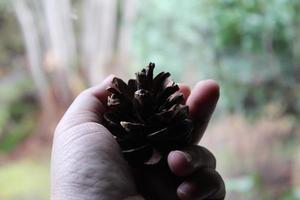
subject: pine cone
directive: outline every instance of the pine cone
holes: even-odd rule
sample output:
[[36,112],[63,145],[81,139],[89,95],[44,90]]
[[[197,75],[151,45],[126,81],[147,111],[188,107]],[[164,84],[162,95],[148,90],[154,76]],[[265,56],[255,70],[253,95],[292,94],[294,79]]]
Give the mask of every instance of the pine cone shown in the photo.
[[127,84],[122,80],[118,78],[114,78],[112,82],[113,86],[107,89],[111,94],[108,98],[108,103],[109,111],[104,115],[104,119],[106,126],[111,132],[119,144],[126,160],[131,164],[144,164],[152,158],[158,153],[160,158],[168,153],[169,151],[183,147],[187,145],[191,142],[191,135],[193,127],[192,121],[189,117],[189,111],[188,106],[184,105],[184,98],[182,93],[180,93],[178,85],[172,82],[166,86],[170,73],[166,72],[161,72],[153,79],[154,63],[150,63],[147,67],[140,72],[136,73],[136,79],[130,79]]

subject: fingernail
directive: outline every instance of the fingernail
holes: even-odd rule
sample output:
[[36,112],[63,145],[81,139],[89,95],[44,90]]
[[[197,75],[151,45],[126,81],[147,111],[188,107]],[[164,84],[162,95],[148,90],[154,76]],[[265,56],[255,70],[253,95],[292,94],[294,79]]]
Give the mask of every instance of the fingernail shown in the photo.
[[185,200],[190,199],[191,195],[190,197],[191,192],[190,189],[191,191],[190,185],[187,183],[183,183],[178,187],[177,192],[177,194],[180,199]]
[[176,150],[171,152],[168,157],[168,161],[170,165],[170,168],[173,173],[178,176],[186,176],[190,174],[192,172],[193,168],[192,157],[188,154],[184,152]]
[[182,155],[185,159],[187,163],[191,163],[192,162],[192,158],[190,154],[189,154],[185,152],[181,151],[176,150],[178,151],[175,151],[175,153]]

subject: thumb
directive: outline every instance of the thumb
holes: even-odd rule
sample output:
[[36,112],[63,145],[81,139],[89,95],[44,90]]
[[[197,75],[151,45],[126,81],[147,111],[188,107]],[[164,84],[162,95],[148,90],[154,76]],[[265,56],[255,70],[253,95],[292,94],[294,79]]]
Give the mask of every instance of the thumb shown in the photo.
[[105,106],[108,93],[106,90],[110,85],[115,75],[110,75],[100,84],[90,88],[80,93],[70,106],[60,121],[56,129],[56,132],[60,132],[68,129],[79,124],[87,122],[96,122],[100,124],[103,113],[105,112],[106,106]]

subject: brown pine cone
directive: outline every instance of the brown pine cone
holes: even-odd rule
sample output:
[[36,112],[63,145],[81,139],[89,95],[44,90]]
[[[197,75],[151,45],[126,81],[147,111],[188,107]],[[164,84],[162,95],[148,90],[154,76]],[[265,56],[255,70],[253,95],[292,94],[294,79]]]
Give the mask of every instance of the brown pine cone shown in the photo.
[[[193,125],[192,121],[189,117],[189,111],[188,106],[184,105],[184,98],[182,93],[180,93],[178,85],[173,82],[167,84],[170,73],[166,72],[162,72],[153,78],[154,63],[150,63],[147,67],[140,72],[136,73],[136,79],[130,79],[127,84],[122,80],[118,78],[113,79],[113,86],[107,89],[111,94],[108,98],[108,103],[109,111],[104,115],[104,119],[106,126],[114,136],[121,148],[125,159],[131,164],[144,164],[158,155],[160,158],[172,150],[180,148],[190,144]],[[160,160],[156,158],[156,163]]]

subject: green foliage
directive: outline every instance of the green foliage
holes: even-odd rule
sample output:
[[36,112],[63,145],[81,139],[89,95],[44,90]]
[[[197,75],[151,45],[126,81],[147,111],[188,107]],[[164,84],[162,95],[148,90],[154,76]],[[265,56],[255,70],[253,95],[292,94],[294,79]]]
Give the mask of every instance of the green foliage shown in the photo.
[[[274,0],[270,1],[256,0],[244,0],[240,1],[232,0],[214,0],[206,2],[206,6],[213,10],[212,15],[214,22],[214,35],[216,40],[216,44],[221,48],[226,49],[230,47],[234,48],[238,48],[245,51],[258,51],[270,47],[267,45],[272,45],[275,50],[282,51],[287,51],[291,49],[287,45],[291,40],[293,41],[296,32],[296,27],[292,27],[298,22],[298,17],[297,12],[300,6],[300,2],[295,0]],[[274,43],[272,44],[268,44],[268,42]]]
[[300,195],[298,194],[297,193],[297,192],[291,189],[291,190],[286,191],[280,199],[281,200],[298,200],[300,199]]
[[26,80],[21,80],[14,83],[0,85],[0,94],[1,98],[0,113],[0,153],[6,152],[12,150],[29,135],[31,134],[35,126],[35,122],[36,118],[35,114],[37,111],[37,105],[35,99],[30,95],[30,91],[31,83]]
[[6,133],[0,141],[0,153],[10,151],[14,149],[26,136],[30,135],[35,126],[36,125],[31,117],[27,117],[26,119],[22,119],[19,123],[20,124],[13,123],[8,133]]
[[7,8],[9,5],[10,1],[8,0],[0,0],[0,9],[2,10],[3,8],[3,10]]
[[[237,111],[255,114],[260,112],[261,107],[271,102],[278,102],[282,105],[284,112],[296,115],[300,113],[300,105],[294,100],[299,98],[300,56],[300,14],[300,1],[294,0],[213,0],[169,1],[149,0],[139,4],[139,13],[136,20],[134,37],[135,45],[135,51],[141,62],[150,61],[159,63],[164,69],[172,72],[177,79],[184,81],[194,78],[194,82],[201,78],[213,78],[220,82],[222,94],[221,103],[230,111]],[[195,77],[185,76],[190,69]]]
[[233,193],[239,194],[239,197],[236,197],[236,199],[240,199],[243,198],[244,200],[257,199],[259,199],[258,198],[263,200],[268,199],[264,197],[266,196],[267,192],[263,193],[265,194],[263,196],[259,191],[260,186],[261,188],[261,181],[259,177],[256,173],[250,173],[250,174],[236,178],[225,180],[226,188],[227,193]]
[[139,13],[136,18],[134,39],[136,51],[142,63],[149,61],[157,62],[158,66],[158,70],[166,70],[171,71],[178,80],[183,72],[184,74],[184,67],[190,65],[195,66],[198,61],[197,56],[204,51],[200,48],[203,42],[200,37],[197,29],[201,29],[206,22],[202,15],[197,13],[199,12],[200,1],[195,0],[191,1],[164,1],[155,0],[151,1],[144,1],[139,7]]
[[12,59],[16,59],[19,56],[24,53],[23,50],[21,33],[19,29],[17,21],[14,13],[10,4],[11,2],[7,0],[0,0],[0,55],[0,70],[4,68],[5,69],[6,69],[15,65],[12,61]]
[[[266,200],[273,199],[272,194],[265,188],[264,188],[259,176],[255,173],[253,173],[246,176],[225,180],[227,193],[235,194],[240,194],[240,196],[236,199],[241,199],[245,200],[256,199]],[[276,197],[277,199],[284,200],[298,200],[299,196],[296,191],[297,190],[289,189],[287,191],[283,192],[280,196]]]

